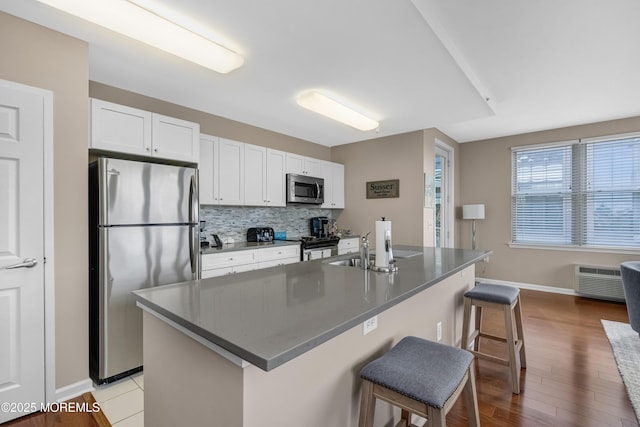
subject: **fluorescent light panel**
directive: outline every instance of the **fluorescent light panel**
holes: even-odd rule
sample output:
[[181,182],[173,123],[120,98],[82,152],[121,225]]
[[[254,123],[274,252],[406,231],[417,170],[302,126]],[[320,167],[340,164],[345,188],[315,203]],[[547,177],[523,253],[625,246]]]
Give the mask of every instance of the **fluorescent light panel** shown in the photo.
[[37,0],[40,2],[96,24],[169,53],[218,72],[227,73],[241,66],[244,60],[240,55],[195,33],[175,24],[160,16],[125,0]]
[[360,130],[366,131],[378,128],[380,123],[365,116],[326,96],[315,90],[303,93],[297,97],[297,103],[301,106],[315,112]]

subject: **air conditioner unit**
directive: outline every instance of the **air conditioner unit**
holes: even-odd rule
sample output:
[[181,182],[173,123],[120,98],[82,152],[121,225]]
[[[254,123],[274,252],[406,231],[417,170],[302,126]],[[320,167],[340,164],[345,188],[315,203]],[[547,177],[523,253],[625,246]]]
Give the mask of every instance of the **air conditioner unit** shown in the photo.
[[625,301],[621,276],[619,267],[587,266],[589,265],[575,265],[575,288],[577,293],[586,297],[615,301]]

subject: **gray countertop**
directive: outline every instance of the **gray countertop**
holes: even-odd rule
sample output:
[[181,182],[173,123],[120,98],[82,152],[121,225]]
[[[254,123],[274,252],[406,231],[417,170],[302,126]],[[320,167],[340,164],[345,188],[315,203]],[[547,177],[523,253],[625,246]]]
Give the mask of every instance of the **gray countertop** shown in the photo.
[[331,265],[330,261],[355,257],[351,254],[328,259],[303,262],[231,275],[152,288],[134,292],[138,304],[169,319],[199,337],[266,371],[273,369],[379,313],[420,292],[489,255],[489,251],[403,246],[394,246],[394,251],[406,257],[397,259],[398,272],[392,274],[364,271],[359,268]]

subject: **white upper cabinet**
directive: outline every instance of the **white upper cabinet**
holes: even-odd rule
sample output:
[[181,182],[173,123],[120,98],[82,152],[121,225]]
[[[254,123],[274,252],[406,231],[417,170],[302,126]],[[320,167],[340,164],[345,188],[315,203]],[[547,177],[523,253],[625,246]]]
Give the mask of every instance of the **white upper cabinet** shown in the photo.
[[149,112],[96,99],[91,99],[91,129],[90,148],[147,156],[151,156],[151,113]]
[[286,206],[285,191],[285,152],[270,149],[250,144],[244,144],[245,161],[244,178],[244,187],[245,205],[262,206]]
[[259,206],[263,206],[267,204],[266,195],[266,171],[267,167],[266,154],[266,148],[249,144],[244,144],[244,157],[245,161],[244,176],[244,185],[245,205]]
[[286,173],[290,173],[302,175],[306,175],[316,177],[321,177],[323,172],[322,167],[322,162],[321,160],[290,153],[286,153]]
[[157,157],[197,163],[199,160],[199,143],[200,131],[199,124],[158,114],[152,113],[152,156]]
[[218,162],[213,164],[217,166],[218,171],[217,176],[219,188],[219,204],[226,205],[244,205],[244,150],[243,143],[223,138],[219,138],[219,155]]
[[199,203],[202,205],[208,205],[219,204],[217,201],[218,196],[217,182],[214,169],[218,168],[213,164],[217,161],[219,154],[219,138],[207,135],[200,135],[200,160],[198,165],[199,173]]
[[91,129],[90,148],[129,154],[146,156],[197,163],[199,159],[199,124],[169,117],[96,99],[91,99]]
[[204,135],[200,136],[200,157],[199,168],[200,196],[199,200],[201,205],[244,205],[244,144],[236,141]]
[[267,149],[266,191],[266,196],[269,206],[278,206],[282,207],[286,206],[286,174],[285,170],[286,160],[286,153],[282,151],[271,149]]
[[345,207],[344,196],[344,165],[326,161],[322,163],[323,171],[322,176],[324,180],[324,203],[320,206],[323,208],[342,209]]

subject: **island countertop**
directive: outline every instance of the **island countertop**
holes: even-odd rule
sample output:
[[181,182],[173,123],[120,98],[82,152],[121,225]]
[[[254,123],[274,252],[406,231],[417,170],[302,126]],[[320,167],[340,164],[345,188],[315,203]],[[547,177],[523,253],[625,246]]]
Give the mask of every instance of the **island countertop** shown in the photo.
[[391,274],[329,264],[336,260],[352,258],[358,254],[350,254],[326,259],[303,262],[242,273],[157,287],[134,292],[138,305],[169,320],[195,335],[266,371],[271,370],[439,282],[488,256],[490,251],[404,246],[393,246],[397,257],[398,272]]

